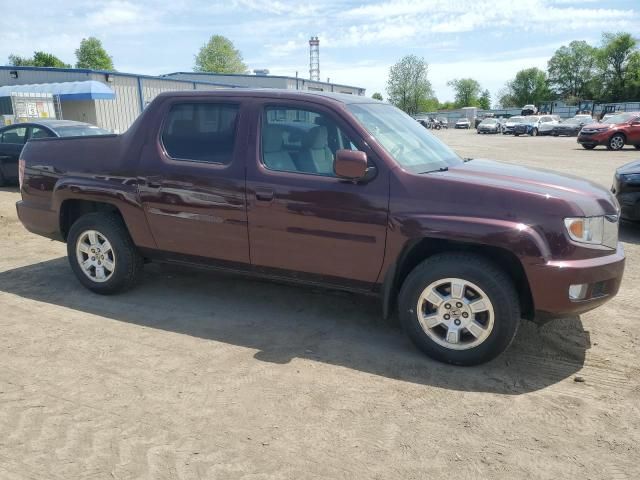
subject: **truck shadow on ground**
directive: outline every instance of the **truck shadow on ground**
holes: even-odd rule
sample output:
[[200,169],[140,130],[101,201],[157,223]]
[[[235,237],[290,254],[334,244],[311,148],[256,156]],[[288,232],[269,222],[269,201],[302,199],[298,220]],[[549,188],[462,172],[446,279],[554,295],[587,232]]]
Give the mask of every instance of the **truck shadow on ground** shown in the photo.
[[578,317],[558,320],[541,327],[524,320],[515,342],[503,356],[482,366],[465,368],[443,365],[424,356],[411,344],[395,321],[383,321],[378,299],[247,279],[234,276],[167,265],[151,264],[146,266],[141,285],[129,292],[114,296],[102,296],[87,292],[75,279],[65,258],[58,258],[0,273],[0,290],[26,298],[97,315],[110,319],[259,350],[254,357],[263,362],[286,363],[297,356],[403,381],[462,391],[489,392],[516,395],[538,390],[568,378],[582,368],[590,340]]

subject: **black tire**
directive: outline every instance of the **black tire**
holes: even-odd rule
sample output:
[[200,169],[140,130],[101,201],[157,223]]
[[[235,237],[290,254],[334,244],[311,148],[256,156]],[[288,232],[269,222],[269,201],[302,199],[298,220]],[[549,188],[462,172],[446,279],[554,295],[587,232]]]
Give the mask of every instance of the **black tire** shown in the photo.
[[514,131],[514,136],[518,137],[520,134],[519,133],[515,133]]
[[[614,151],[616,151],[620,150],[625,147],[624,146],[626,142],[626,139],[624,135],[620,133],[619,133],[612,135],[612,136],[607,143],[607,149]],[[618,141],[622,138],[622,142]]]
[[[97,212],[84,215],[75,222],[70,229],[67,239],[67,249],[68,257],[71,267],[79,281],[88,289],[99,294],[112,294],[124,291],[133,287],[140,275],[143,265],[143,258],[137,250],[122,220],[118,215],[111,213],[101,213]],[[106,281],[98,282],[89,278],[79,263],[76,253],[76,247],[82,234],[90,229],[98,232],[108,240],[112,247],[115,268]]]
[[640,150],[640,145],[634,145],[634,148]]
[[[512,342],[517,332],[521,318],[518,296],[511,280],[507,274],[491,262],[480,256],[466,253],[446,253],[433,256],[420,263],[408,276],[402,286],[399,298],[400,317],[403,327],[414,344],[426,354],[436,360],[446,363],[468,366],[484,363],[496,357],[506,350]],[[475,284],[485,292],[492,305],[494,313],[493,328],[484,341],[478,345],[464,350],[451,349],[441,345],[428,336],[419,323],[417,310],[420,296],[426,287],[435,282],[447,278],[458,278]]]
[[595,148],[595,145],[581,144],[584,149],[591,150]]
[[0,187],[4,187],[6,185],[6,181],[4,176],[1,170],[0,171]]
[[532,131],[531,136],[535,137],[538,136],[538,129],[536,128],[535,127]]

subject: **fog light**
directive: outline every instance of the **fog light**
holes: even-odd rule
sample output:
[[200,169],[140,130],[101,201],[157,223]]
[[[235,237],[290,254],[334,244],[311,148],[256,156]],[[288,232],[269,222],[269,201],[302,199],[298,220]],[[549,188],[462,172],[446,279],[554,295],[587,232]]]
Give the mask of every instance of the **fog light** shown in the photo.
[[575,285],[570,285],[569,290],[569,298],[572,300],[583,300],[586,296],[587,292],[588,284],[573,284]]

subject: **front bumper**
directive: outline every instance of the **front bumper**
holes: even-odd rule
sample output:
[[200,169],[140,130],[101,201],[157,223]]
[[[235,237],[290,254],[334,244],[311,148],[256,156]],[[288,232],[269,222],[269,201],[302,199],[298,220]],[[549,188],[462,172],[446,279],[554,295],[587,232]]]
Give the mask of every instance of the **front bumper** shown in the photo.
[[606,145],[609,139],[609,133],[605,131],[606,132],[601,132],[589,134],[585,134],[580,132],[577,138],[577,142],[580,144],[591,145],[597,146],[600,145]]
[[[539,265],[531,265],[526,268],[537,320],[544,321],[548,319],[580,314],[593,309],[605,303],[617,294],[622,280],[625,262],[625,257],[622,244],[618,243],[617,250],[609,255],[587,259],[565,261],[555,260]],[[584,300],[571,300],[569,296],[569,286],[578,284],[588,284]]]

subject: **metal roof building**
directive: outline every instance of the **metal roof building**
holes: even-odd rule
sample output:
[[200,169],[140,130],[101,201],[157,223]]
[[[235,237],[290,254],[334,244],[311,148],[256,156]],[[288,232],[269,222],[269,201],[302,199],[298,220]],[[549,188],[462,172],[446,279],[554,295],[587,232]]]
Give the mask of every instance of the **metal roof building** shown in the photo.
[[52,94],[59,103],[58,118],[87,122],[116,133],[122,133],[131,125],[148,103],[160,93],[168,91],[197,90],[213,90],[221,88],[236,87],[279,88],[346,93],[356,95],[364,95],[365,90],[361,88],[282,76],[213,74],[192,72],[179,72],[161,76],[153,76],[84,69],[39,67],[0,66],[0,96],[21,92],[34,92]]
[[281,76],[265,74],[223,74],[203,72],[177,72],[164,75],[161,77],[166,78],[197,81],[220,82],[240,87],[259,88],[275,88],[297,90],[321,91],[357,95],[365,95],[365,88],[358,87],[306,79],[297,77]]
[[222,88],[234,87],[234,85],[203,81],[193,81],[124,73],[93,70],[39,67],[0,66],[0,88],[3,95],[9,95],[13,90],[33,92],[50,93],[59,97],[61,111],[61,118],[86,122],[117,133],[122,133],[129,127],[151,100],[161,92],[181,90],[212,90]]

